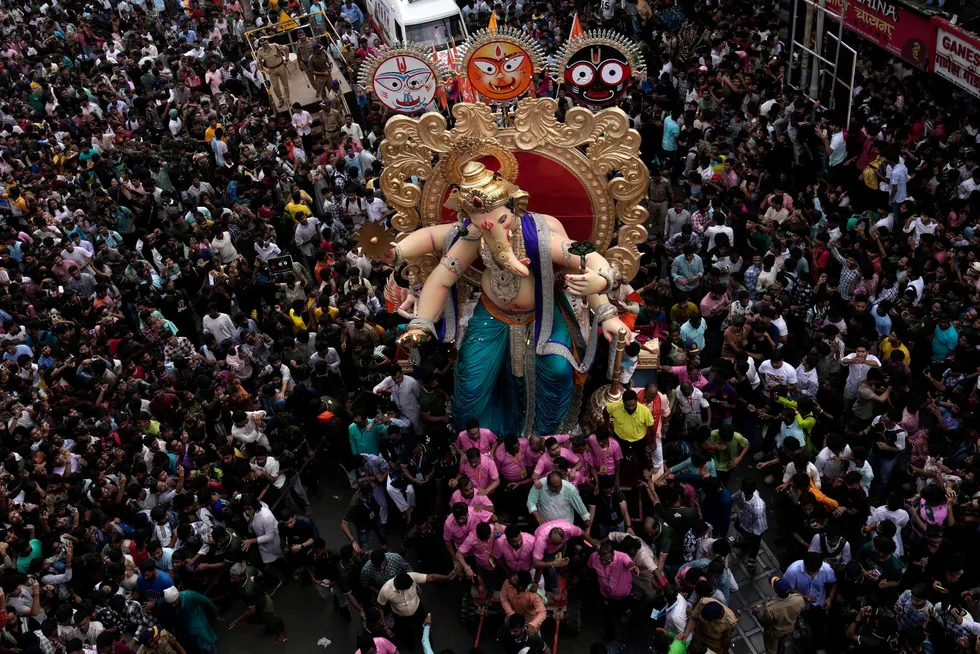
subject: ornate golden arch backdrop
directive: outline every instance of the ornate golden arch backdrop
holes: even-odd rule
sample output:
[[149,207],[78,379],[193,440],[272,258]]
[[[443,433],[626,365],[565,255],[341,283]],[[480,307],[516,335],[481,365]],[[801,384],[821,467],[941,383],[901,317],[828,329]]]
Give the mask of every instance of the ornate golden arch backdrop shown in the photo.
[[[630,128],[628,116],[617,107],[594,112],[580,106],[567,110],[564,123],[556,119],[557,103],[553,98],[520,99],[507,127],[500,127],[490,105],[479,103],[457,103],[452,110],[456,125],[449,130],[445,117],[438,113],[428,113],[418,118],[395,116],[388,121],[380,151],[385,164],[380,184],[390,205],[397,211],[391,222],[401,238],[418,228],[446,222],[443,205],[448,189],[439,172],[439,154],[446,152],[457,139],[468,137],[495,139],[516,153],[537,156],[558,164],[556,179],[519,179],[518,184],[530,193],[533,206],[536,187],[582,187],[590,205],[591,225],[583,227],[596,247],[628,281],[637,273],[640,255],[636,245],[646,239],[645,223],[648,213],[642,202],[646,198],[649,172],[639,157],[640,133]],[[438,263],[438,254],[431,254],[410,262],[402,274],[422,281]],[[570,234],[575,226],[566,224]]]

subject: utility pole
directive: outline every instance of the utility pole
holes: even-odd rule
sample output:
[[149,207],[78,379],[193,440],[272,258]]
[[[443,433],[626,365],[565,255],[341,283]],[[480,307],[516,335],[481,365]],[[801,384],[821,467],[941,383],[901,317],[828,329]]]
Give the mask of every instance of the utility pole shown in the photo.
[[807,83],[807,75],[809,67],[810,59],[809,51],[811,40],[813,25],[813,14],[814,10],[813,5],[802,0],[797,0],[797,6],[801,1],[806,7],[806,16],[804,29],[803,46],[803,51],[801,55],[800,82],[798,87],[805,90]]
[[[816,12],[816,33],[813,48],[814,53],[818,56],[823,56],[823,44],[826,0],[819,0],[819,9],[814,9],[811,4],[807,6],[812,10]],[[819,72],[822,67],[822,61],[815,57],[809,87],[809,96],[815,100],[819,100],[820,84],[820,77]]]

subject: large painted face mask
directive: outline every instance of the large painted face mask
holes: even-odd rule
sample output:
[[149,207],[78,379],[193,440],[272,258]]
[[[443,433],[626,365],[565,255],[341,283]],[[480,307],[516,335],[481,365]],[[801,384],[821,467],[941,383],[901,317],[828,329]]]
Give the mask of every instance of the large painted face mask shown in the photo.
[[550,69],[553,78],[562,77],[568,94],[576,104],[593,109],[599,109],[615,105],[626,93],[633,78],[639,76],[645,68],[643,56],[635,42],[621,35],[604,30],[585,32],[583,36],[573,38],[564,44],[552,62]]
[[495,100],[504,100],[516,97],[528,90],[533,78],[533,68],[531,56],[526,51],[515,44],[503,41],[489,43],[477,49],[470,60],[467,71],[468,78],[476,91],[482,95]]
[[564,76],[568,91],[579,104],[596,107],[603,107],[613,105],[624,94],[627,89],[633,74],[631,64],[624,55],[614,48],[604,45],[595,45],[582,48],[572,55],[565,67]]
[[514,99],[528,92],[533,82],[533,74],[543,68],[544,58],[539,46],[518,30],[503,27],[493,31],[483,30],[473,35],[462,47],[462,68],[470,85],[482,97],[492,101],[504,101]]
[[424,109],[435,98],[438,85],[442,83],[444,75],[438,64],[432,60],[429,54],[414,48],[397,48],[369,58],[362,66],[359,77],[361,85],[372,89],[379,101],[391,110],[402,113],[415,113]]
[[407,112],[415,111],[424,107],[433,99],[436,90],[435,77],[427,64],[413,57],[400,56],[389,59],[380,66],[374,78],[374,89],[381,102],[393,110]]

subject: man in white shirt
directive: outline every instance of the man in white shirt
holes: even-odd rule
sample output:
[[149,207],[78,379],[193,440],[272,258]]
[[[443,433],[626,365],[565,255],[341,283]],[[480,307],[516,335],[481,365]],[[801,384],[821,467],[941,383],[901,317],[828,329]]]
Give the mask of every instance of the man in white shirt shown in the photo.
[[292,105],[292,115],[291,122],[297,134],[303,141],[305,147],[307,146],[307,142],[312,130],[312,117],[310,113],[304,109],[300,103],[297,102]]
[[236,331],[234,323],[228,314],[219,312],[216,304],[211,303],[208,308],[208,313],[202,320],[204,330],[214,335],[217,344],[220,345],[227,340],[233,340],[236,335]]
[[86,250],[75,246],[69,239],[64,242],[64,248],[60,254],[66,260],[74,261],[78,266],[80,270],[84,270],[88,265],[93,255]]
[[973,191],[980,189],[980,167],[973,169],[971,177],[958,185],[957,190],[957,197],[962,200],[969,199]]
[[275,242],[271,241],[265,236],[259,236],[254,243],[254,248],[258,259],[266,263],[270,259],[280,257],[281,255],[281,250]]
[[875,356],[868,353],[868,343],[862,342],[857,345],[854,353],[846,356],[841,359],[840,363],[848,368],[848,376],[845,384],[844,395],[845,400],[852,400],[856,397],[859,384],[867,375],[868,370],[873,367],[880,368],[880,360]]
[[893,494],[889,498],[886,504],[873,509],[866,523],[865,532],[875,532],[879,523],[886,520],[893,522],[897,528],[893,538],[897,548],[895,554],[900,557],[904,556],[904,546],[902,538],[902,529],[910,522],[910,516],[904,508],[905,504],[901,495]]
[[707,240],[707,248],[709,251],[714,249],[716,245],[715,240],[718,235],[726,235],[729,246],[733,245],[734,237],[734,232],[732,228],[725,225],[725,212],[721,211],[717,211],[712,216],[713,220],[711,225],[705,230],[703,235]]
[[249,529],[255,536],[243,541],[242,548],[247,551],[252,545],[258,545],[260,555],[263,563],[270,564],[283,557],[278,530],[278,522],[269,507],[256,498],[251,498],[244,508],[244,514],[249,524]]
[[281,491],[285,485],[287,480],[285,474],[280,474],[280,464],[276,458],[269,456],[269,451],[266,447],[260,446],[256,448],[256,455],[251,465],[252,470],[263,475],[272,485],[276,489]]
[[796,390],[797,378],[796,370],[784,362],[781,352],[777,350],[772,353],[769,360],[764,361],[759,367],[758,372],[764,384],[763,389],[765,394],[769,394],[770,390],[780,386],[785,387],[787,391],[792,391]]
[[314,248],[314,240],[319,237],[318,230],[320,223],[318,219],[314,217],[298,214],[298,223],[295,230],[294,239],[297,246],[301,253],[307,258],[312,257]]
[[928,233],[935,234],[937,227],[937,223],[933,220],[931,216],[925,215],[921,215],[915,217],[911,216],[907,219],[903,230],[905,234],[912,233],[915,246],[918,247],[922,234]]
[[370,223],[383,224],[390,210],[389,207],[378,197],[371,193],[365,197],[367,219]]
[[354,139],[359,143],[363,140],[363,132],[359,124],[352,122],[352,118],[348,115],[345,125],[341,127],[341,132],[344,134],[349,136]]
[[906,447],[907,433],[899,424],[903,415],[901,409],[891,409],[887,413],[875,417],[870,426],[870,433],[875,442],[872,447],[869,462],[875,474],[875,483],[879,491],[887,492],[890,479],[894,469]]
[[248,412],[237,410],[232,415],[233,423],[231,435],[234,440],[238,441],[240,447],[253,443],[257,444],[257,448],[270,448],[268,437],[262,432],[266,411],[256,411]]
[[399,368],[373,388],[373,394],[390,394],[393,401],[402,415],[410,420],[415,434],[419,436],[423,433],[419,403],[419,385],[417,380],[407,375]]

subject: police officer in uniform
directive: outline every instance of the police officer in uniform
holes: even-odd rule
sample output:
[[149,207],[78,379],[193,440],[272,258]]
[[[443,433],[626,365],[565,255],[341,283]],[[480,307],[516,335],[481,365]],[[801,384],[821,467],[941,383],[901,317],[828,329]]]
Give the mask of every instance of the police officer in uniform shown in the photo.
[[339,111],[332,106],[332,102],[325,97],[321,104],[321,110],[319,113],[319,119],[325,134],[329,141],[329,149],[335,147],[341,134],[341,128],[344,123],[343,117]]
[[267,40],[259,49],[257,53],[259,62],[270,79],[270,84],[280,103],[285,106],[289,106],[290,100],[289,75],[287,66],[289,59],[289,50],[287,46],[279,45]]
[[793,592],[793,587],[789,582],[777,576],[771,578],[770,582],[775,592],[775,596],[771,598],[753,611],[759,622],[764,628],[764,642],[766,654],[779,654],[794,631],[797,621],[805,606],[805,598],[798,593]]
[[310,80],[310,82],[317,96],[322,98],[327,88],[329,88],[332,82],[332,75],[333,63],[329,54],[321,43],[317,42],[312,44],[312,52],[306,61],[306,72]]
[[312,53],[314,42],[308,38],[305,30],[298,30],[298,40],[295,47],[299,69],[305,72],[312,88],[313,86],[313,77],[307,64],[309,58]]

